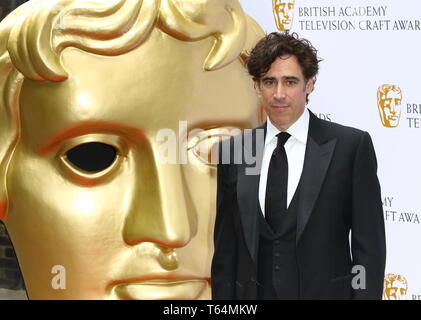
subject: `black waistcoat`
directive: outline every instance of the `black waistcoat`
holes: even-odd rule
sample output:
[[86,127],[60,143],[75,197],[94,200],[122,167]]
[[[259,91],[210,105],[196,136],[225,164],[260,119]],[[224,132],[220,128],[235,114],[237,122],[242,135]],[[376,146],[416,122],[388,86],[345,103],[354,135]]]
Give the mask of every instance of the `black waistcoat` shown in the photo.
[[[259,230],[260,234],[259,239],[258,262],[258,299],[299,299],[299,273],[296,256],[296,237],[297,215],[297,198],[294,194],[294,196],[287,210],[287,214],[283,216],[278,232],[275,234],[267,223],[259,206]],[[298,193],[298,186],[296,194]]]

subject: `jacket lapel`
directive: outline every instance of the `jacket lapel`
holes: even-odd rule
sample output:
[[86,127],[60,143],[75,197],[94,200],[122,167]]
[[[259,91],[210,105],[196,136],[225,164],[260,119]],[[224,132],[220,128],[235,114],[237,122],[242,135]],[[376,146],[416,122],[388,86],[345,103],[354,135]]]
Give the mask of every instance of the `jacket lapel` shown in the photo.
[[[243,161],[238,165],[237,180],[237,198],[240,217],[246,244],[248,248],[253,261],[257,263],[258,236],[259,232],[258,227],[258,192],[260,176],[260,170],[263,153],[264,144],[264,140],[266,132],[266,123],[256,129],[250,130],[251,134],[244,134],[242,143],[244,154]],[[250,161],[253,156],[255,161]]]
[[303,170],[299,187],[297,227],[296,243],[298,243],[313,211],[315,203],[318,197],[333,155],[337,139],[335,138],[330,138],[325,134],[323,122],[310,112],[310,119],[308,136]]

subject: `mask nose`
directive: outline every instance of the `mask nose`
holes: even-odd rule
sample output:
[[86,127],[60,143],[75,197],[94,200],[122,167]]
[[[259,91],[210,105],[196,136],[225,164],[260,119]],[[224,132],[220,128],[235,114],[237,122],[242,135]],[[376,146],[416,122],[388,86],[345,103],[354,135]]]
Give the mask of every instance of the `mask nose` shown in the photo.
[[397,110],[396,109],[396,103],[392,100],[391,104],[390,105],[390,111],[392,115],[395,115]]
[[186,246],[197,231],[197,227],[195,221],[189,216],[189,212],[194,211],[187,208],[186,195],[187,191],[184,185],[180,164],[161,164],[156,161],[150,149],[149,152],[143,151],[140,156],[139,163],[135,169],[136,175],[134,182],[133,194],[129,196],[131,203],[130,209],[124,225],[123,236],[124,240],[127,244],[132,246],[144,242],[150,242],[155,243],[162,247],[169,248],[178,248]]

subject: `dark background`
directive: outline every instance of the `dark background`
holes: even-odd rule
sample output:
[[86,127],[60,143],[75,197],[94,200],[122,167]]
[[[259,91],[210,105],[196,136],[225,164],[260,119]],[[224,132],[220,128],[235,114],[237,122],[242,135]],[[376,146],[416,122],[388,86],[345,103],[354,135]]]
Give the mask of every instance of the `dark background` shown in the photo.
[[[4,226],[1,222],[0,224],[0,288],[18,290],[24,288],[23,280],[20,271],[18,263],[11,243]],[[17,7],[28,0],[0,0],[0,21],[9,13]]]
[[20,5],[29,0],[0,0],[0,20],[1,20],[9,13],[14,9]]

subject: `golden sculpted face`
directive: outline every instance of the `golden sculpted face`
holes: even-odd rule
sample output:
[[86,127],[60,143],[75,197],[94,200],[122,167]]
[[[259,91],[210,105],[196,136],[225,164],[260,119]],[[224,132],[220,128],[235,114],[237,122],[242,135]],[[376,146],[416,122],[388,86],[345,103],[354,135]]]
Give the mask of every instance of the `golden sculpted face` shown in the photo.
[[[195,149],[204,139],[197,139],[196,129],[203,129],[200,136],[212,140],[229,127],[247,128],[258,125],[258,101],[239,55],[258,38],[258,31],[252,21],[244,16],[237,1],[223,1],[232,11],[221,10],[219,19],[226,19],[225,44],[204,33],[214,34],[213,25],[192,25],[190,31],[183,29],[187,25],[172,19],[171,10],[186,10],[192,21],[217,21],[215,1],[115,1],[111,4],[104,0],[96,11],[124,14],[139,9],[138,19],[160,19],[161,28],[147,27],[132,17],[134,31],[144,28],[145,35],[116,44],[115,30],[110,30],[110,35],[95,36],[81,30],[81,20],[64,29],[58,29],[54,43],[62,47],[59,56],[43,47],[32,64],[25,62],[26,54],[12,34],[16,24],[6,21],[0,30],[2,48],[8,35],[8,52],[0,52],[1,86],[5,93],[1,103],[1,161],[0,214],[13,241],[30,299],[210,299],[210,273],[216,180],[216,167],[198,158]],[[175,163],[162,162],[162,140],[162,130],[175,132],[178,158]],[[66,1],[73,9],[78,6],[88,14],[88,1]],[[38,1],[31,1],[14,15],[21,16]],[[95,22],[98,26],[105,22],[97,16]],[[40,12],[50,17],[45,6]],[[66,27],[66,19],[56,20]],[[204,11],[196,12],[194,3]],[[208,9],[212,17],[205,15]]]
[[377,103],[380,116],[382,123],[385,127],[393,128],[398,126],[399,124],[401,113],[402,91],[398,86],[385,84],[378,88],[377,97]]
[[402,299],[407,293],[408,288],[408,284],[407,279],[403,276],[389,273],[385,275],[384,286],[384,290],[383,299],[386,300],[402,300]]
[[295,0],[272,0],[273,4],[273,11],[276,24],[277,28],[279,31],[283,31],[290,30],[293,21],[294,11]]

